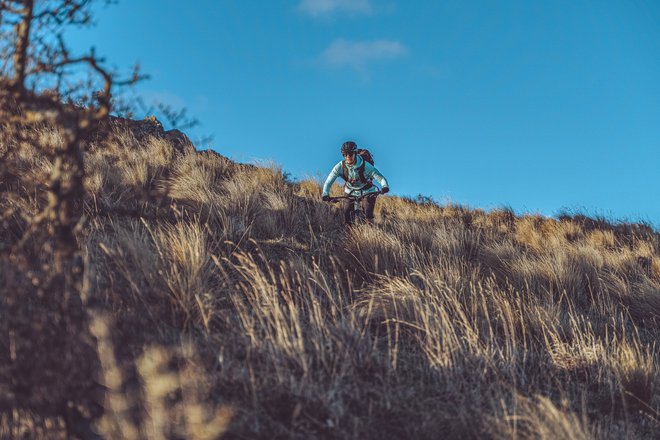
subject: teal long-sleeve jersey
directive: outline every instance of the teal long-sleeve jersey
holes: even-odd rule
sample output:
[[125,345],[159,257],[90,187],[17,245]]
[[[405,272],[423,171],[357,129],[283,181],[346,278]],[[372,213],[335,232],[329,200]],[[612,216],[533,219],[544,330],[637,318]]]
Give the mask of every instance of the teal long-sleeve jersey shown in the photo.
[[[356,162],[351,166],[346,164],[348,174],[345,189],[345,193],[361,190],[369,185],[372,180],[376,180],[381,187],[389,187],[387,180],[380,172],[380,171],[360,156],[356,154]],[[330,188],[337,178],[342,176],[342,160],[332,169],[326,180],[323,187],[322,195],[329,195]],[[359,178],[359,174],[358,170],[364,161],[365,166],[363,174],[368,183],[362,183]],[[379,188],[372,186],[364,192],[375,192]],[[350,183],[352,181],[355,183]]]

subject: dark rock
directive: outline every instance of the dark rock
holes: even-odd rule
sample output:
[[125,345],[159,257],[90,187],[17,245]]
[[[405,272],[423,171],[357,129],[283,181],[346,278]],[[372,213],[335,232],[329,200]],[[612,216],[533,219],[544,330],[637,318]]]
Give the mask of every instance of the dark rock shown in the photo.
[[141,120],[136,120],[112,116],[98,127],[94,132],[93,140],[98,144],[113,144],[118,133],[129,131],[139,143],[151,137],[153,137],[166,140],[177,153],[181,155],[187,155],[195,152],[196,148],[187,135],[177,129],[165,131],[161,122],[154,116],[149,116]]
[[168,131],[164,132],[164,137],[177,152],[183,155],[194,153],[196,151],[195,147],[188,137],[184,133],[177,129],[173,129]]
[[161,122],[154,116],[149,116],[141,120],[137,120],[115,117],[111,117],[109,121],[110,128],[119,129],[124,129],[132,132],[137,139],[142,139],[149,136],[161,138],[165,136],[165,132]]

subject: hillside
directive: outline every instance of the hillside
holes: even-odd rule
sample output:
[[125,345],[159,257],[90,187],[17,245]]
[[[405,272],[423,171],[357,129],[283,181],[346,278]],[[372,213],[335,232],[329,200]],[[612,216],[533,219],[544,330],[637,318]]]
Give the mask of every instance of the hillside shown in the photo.
[[[85,154],[86,218],[76,237],[84,249],[85,275],[79,302],[89,328],[79,328],[80,341],[62,340],[57,305],[50,304],[39,274],[52,270],[37,239],[21,239],[46,200],[34,182],[43,182],[53,165],[47,153],[31,144],[0,135],[6,165],[1,183],[3,212],[1,249],[0,344],[0,437],[62,438],[65,426],[52,396],[65,396],[69,405],[81,405],[102,438],[318,438],[631,439],[660,438],[660,356],[655,344],[660,337],[660,235],[647,225],[611,223],[578,215],[553,219],[496,210],[490,212],[386,196],[378,198],[375,225],[344,229],[338,208],[320,201],[320,185],[314,181],[290,182],[278,167],[237,164],[212,151],[196,151],[181,132],[165,132],[155,119],[136,122],[116,119],[91,141]],[[44,126],[39,134],[44,144],[57,149],[61,134]],[[102,387],[80,387],[92,375]]]

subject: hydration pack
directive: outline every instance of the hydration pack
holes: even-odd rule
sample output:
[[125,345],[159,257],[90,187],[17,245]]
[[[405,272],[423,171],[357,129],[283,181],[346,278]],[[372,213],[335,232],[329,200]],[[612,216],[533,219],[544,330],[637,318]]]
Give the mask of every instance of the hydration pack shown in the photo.
[[347,182],[353,184],[359,182],[363,184],[371,183],[364,177],[364,171],[366,162],[368,162],[372,165],[374,165],[373,155],[366,149],[357,149],[356,154],[362,157],[363,161],[361,165],[357,168],[359,179],[351,181],[348,178],[348,171],[347,166],[344,159],[342,162],[342,178]]

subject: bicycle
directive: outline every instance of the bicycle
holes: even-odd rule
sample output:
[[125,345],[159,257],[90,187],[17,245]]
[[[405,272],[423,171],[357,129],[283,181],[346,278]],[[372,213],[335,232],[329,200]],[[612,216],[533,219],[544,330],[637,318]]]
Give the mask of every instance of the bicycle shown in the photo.
[[331,203],[335,203],[341,200],[346,199],[352,201],[353,209],[349,213],[350,224],[362,224],[367,223],[367,219],[361,203],[362,199],[369,197],[375,197],[380,194],[382,194],[380,190],[374,192],[370,192],[358,195],[354,195],[353,193],[360,190],[353,190],[345,196],[333,197],[327,201]]

